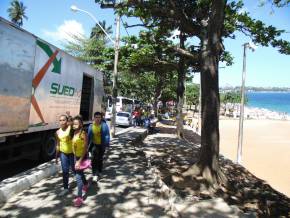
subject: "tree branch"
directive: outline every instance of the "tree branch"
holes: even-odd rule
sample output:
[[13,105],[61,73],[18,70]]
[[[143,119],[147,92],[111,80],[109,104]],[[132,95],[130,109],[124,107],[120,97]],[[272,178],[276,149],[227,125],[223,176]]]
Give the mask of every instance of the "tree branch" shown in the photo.
[[177,5],[172,1],[168,4],[163,4],[161,5],[157,3],[155,4],[151,2],[140,0],[129,0],[126,2],[121,3],[116,7],[121,8],[134,8],[135,10],[138,8],[142,9],[147,12],[145,13],[150,13],[151,15],[152,16],[162,18],[166,18],[172,20],[180,20],[183,25],[183,30],[186,34],[193,35],[200,35],[201,29],[200,25],[196,24],[191,18],[191,17],[186,14],[184,10],[180,11],[179,6]]
[[128,28],[142,26],[140,27],[153,28],[153,26],[151,25],[142,24],[138,24],[128,25],[127,23],[126,27]]
[[197,61],[199,60],[199,56],[197,54],[193,54],[186,50],[180,48],[180,47],[175,46],[173,47],[168,48],[178,53],[179,54],[184,56],[192,60],[193,61]]
[[155,59],[155,61],[154,65],[161,65],[170,66],[176,69],[178,69],[178,65],[174,63],[165,61],[163,60]]

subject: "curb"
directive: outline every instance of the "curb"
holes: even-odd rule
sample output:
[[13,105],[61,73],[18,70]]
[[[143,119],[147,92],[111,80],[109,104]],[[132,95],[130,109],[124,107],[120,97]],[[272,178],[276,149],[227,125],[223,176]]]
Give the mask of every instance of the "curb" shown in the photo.
[[51,176],[57,173],[60,169],[60,165],[56,165],[53,160],[49,162],[45,163],[38,166],[29,170],[16,175],[16,176],[3,180],[0,185],[0,203],[4,203],[9,200],[12,196],[29,188],[43,179]]
[[165,197],[168,203],[169,210],[173,212],[177,217],[181,217],[174,203],[177,197],[177,195],[173,189],[170,189],[162,179],[160,175],[162,174],[160,172],[156,167],[152,166],[151,161],[152,157],[149,155],[141,148],[142,152],[144,153],[147,160],[149,171],[153,177],[154,181],[154,183],[155,181],[160,189],[157,191],[162,194],[163,197]]
[[116,133],[115,136],[117,136],[124,133],[129,131],[133,129],[134,129],[134,127],[131,127],[127,128]]

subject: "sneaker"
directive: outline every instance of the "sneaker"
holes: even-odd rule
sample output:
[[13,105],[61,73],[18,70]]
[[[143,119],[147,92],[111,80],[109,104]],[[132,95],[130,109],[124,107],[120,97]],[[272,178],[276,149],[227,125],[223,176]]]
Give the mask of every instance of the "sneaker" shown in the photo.
[[88,191],[89,185],[87,184],[85,185],[83,185],[82,191],[83,191],[85,195]]
[[69,190],[67,189],[62,190],[59,194],[59,196],[63,196],[68,194],[69,192]]
[[76,207],[80,207],[83,203],[83,198],[81,197],[76,197],[74,201],[74,206]]

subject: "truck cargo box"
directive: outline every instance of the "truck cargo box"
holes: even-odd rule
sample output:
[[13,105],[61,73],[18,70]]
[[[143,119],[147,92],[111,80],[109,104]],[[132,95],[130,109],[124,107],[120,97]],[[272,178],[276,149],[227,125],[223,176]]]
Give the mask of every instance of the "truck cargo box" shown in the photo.
[[35,39],[32,35],[24,33],[18,29],[14,28],[9,24],[0,20],[0,94],[0,133],[7,132],[27,130],[29,125],[29,118],[31,101],[32,81],[34,73],[35,51]]
[[101,110],[102,98],[104,94],[103,87],[103,77],[102,72],[98,71],[92,67],[28,32],[1,18],[0,19],[0,120],[0,137],[7,133],[24,131],[28,132],[35,131],[42,131],[57,128],[59,115],[65,114],[73,116],[81,114],[85,120],[91,120],[93,112]]

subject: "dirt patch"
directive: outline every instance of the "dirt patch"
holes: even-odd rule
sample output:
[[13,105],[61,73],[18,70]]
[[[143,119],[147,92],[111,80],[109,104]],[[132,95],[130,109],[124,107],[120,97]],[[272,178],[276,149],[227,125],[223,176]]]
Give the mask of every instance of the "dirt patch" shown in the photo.
[[1,133],[25,130],[28,128],[29,115],[30,107],[30,100],[31,99],[14,96],[6,96],[0,95],[0,112],[1,116],[0,121],[0,131]]
[[243,212],[255,212],[258,217],[290,217],[290,199],[285,195],[277,191],[264,181],[258,178],[243,167],[234,163],[230,160],[220,156],[220,165],[223,172],[226,176],[228,180],[227,185],[222,186],[215,190],[208,191],[206,187],[200,188],[205,184],[201,177],[190,181],[184,179],[180,175],[198,160],[200,139],[198,135],[188,129],[184,131],[185,140],[180,140],[175,137],[175,127],[169,125],[159,124],[157,128],[160,135],[152,137],[148,136],[145,140],[145,150],[150,153],[152,160],[151,164],[157,168],[161,172],[161,176],[164,182],[177,193],[180,198],[187,198],[203,200],[218,197],[223,198],[228,204],[238,206]]

